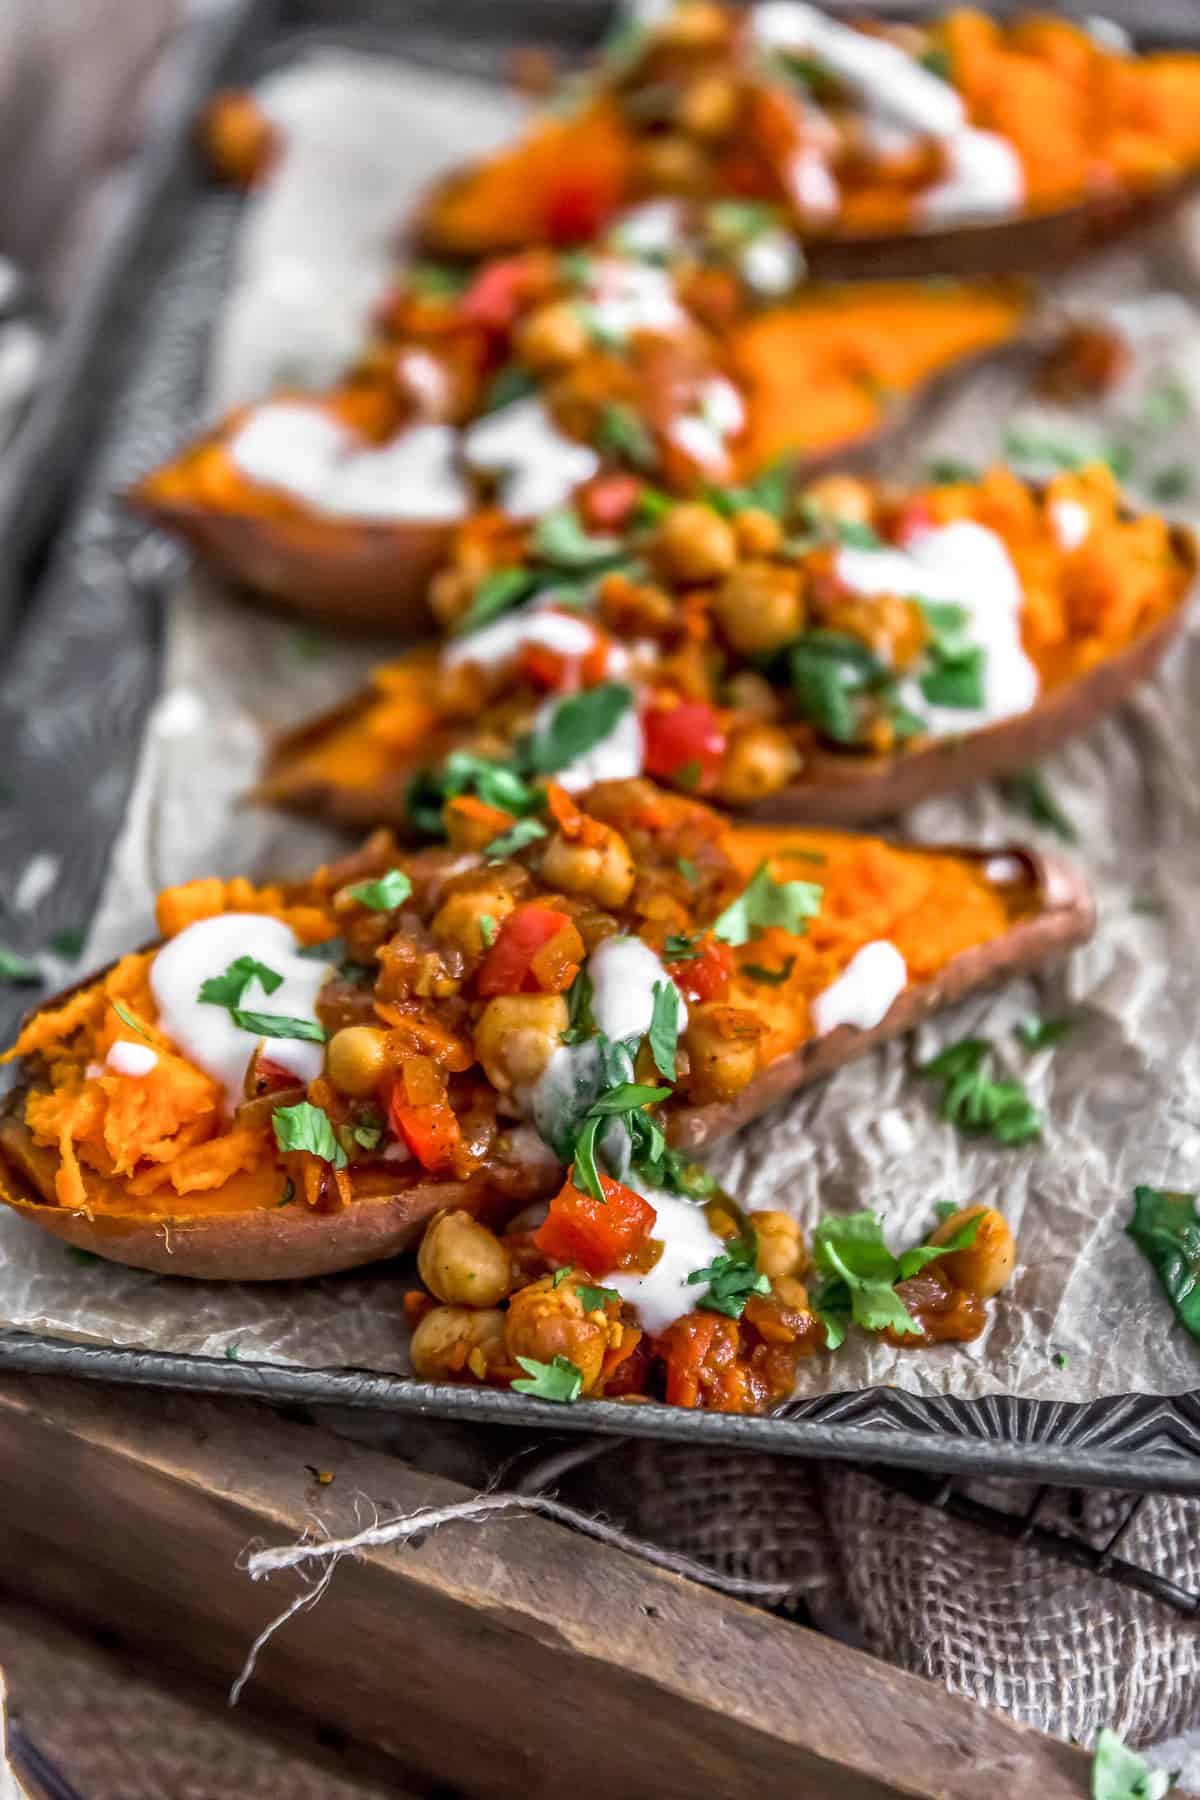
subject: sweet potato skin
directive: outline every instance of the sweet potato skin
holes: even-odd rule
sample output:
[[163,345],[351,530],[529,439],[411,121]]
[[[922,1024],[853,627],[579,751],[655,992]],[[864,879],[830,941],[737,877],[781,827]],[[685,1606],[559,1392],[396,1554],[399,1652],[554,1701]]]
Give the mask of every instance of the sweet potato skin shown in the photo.
[[414,1246],[431,1216],[442,1207],[463,1208],[496,1225],[530,1202],[551,1195],[561,1183],[561,1170],[550,1162],[509,1172],[502,1192],[486,1181],[422,1181],[389,1195],[359,1200],[337,1213],[318,1213],[298,1204],[288,1208],[189,1217],[185,1211],[151,1213],[143,1207],[126,1215],[89,1217],[43,1201],[42,1194],[53,1186],[54,1153],[37,1147],[12,1105],[0,1120],[0,1199],[64,1242],[111,1260],[158,1274],[217,1280],[262,1281],[308,1279],[386,1259]]
[[149,483],[138,484],[123,496],[127,506],[183,539],[210,567],[230,581],[252,589],[293,613],[344,628],[415,634],[435,624],[426,602],[428,584],[448,552],[455,526],[436,522],[360,522],[314,517],[253,516],[158,496]]
[[[267,1281],[311,1278],[387,1258],[415,1245],[432,1213],[445,1206],[464,1207],[492,1224],[501,1224],[525,1205],[555,1193],[563,1173],[553,1159],[515,1160],[505,1167],[502,1183],[480,1177],[464,1182],[419,1182],[388,1195],[358,1200],[339,1212],[315,1213],[301,1206],[202,1215],[131,1208],[130,1213],[87,1216],[44,1201],[52,1193],[57,1159],[51,1150],[35,1145],[23,1119],[23,1090],[16,1089],[0,1115],[0,1200],[66,1243],[133,1267],[192,1278]],[[1003,936],[954,956],[932,979],[906,987],[879,1026],[869,1031],[844,1026],[778,1060],[733,1101],[676,1109],[666,1119],[667,1138],[680,1149],[701,1149],[736,1130],[782,1098],[914,1026],[935,1011],[979,985],[1038,967],[1088,939],[1095,924],[1094,908],[1084,878],[1065,861],[1014,845],[980,849],[936,845],[930,854],[953,854],[981,862],[1016,857],[1025,871],[1028,904]],[[65,994],[45,1003],[59,1006]]]
[[1037,897],[1035,906],[999,938],[955,955],[929,980],[905,987],[879,1025],[870,1031],[842,1025],[822,1038],[812,1039],[765,1070],[734,1100],[676,1110],[667,1122],[667,1139],[678,1148],[699,1151],[765,1112],[780,1099],[883,1043],[910,1031],[926,1017],[980,985],[1035,969],[1089,939],[1095,927],[1095,909],[1084,877],[1064,859],[1015,846],[983,850],[947,844],[936,850],[981,862],[1017,857],[1025,868],[1027,880]]

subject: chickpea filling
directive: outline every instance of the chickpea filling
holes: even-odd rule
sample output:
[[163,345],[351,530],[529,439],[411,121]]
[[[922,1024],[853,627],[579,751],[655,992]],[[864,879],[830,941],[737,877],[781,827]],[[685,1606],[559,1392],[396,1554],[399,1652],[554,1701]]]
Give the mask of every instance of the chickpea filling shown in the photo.
[[478,255],[531,242],[572,243],[593,236],[633,203],[657,199],[697,203],[755,202],[805,238],[887,235],[940,225],[1004,221],[1085,201],[1096,193],[1138,194],[1178,177],[1200,160],[1200,58],[1191,52],[1137,55],[1127,41],[1041,11],[999,22],[970,7],[915,23],[865,18],[847,24],[786,0],[739,8],[705,0],[688,0],[615,36],[584,84],[577,80],[513,147],[445,179],[418,214],[417,229],[426,246],[443,254]]
[[[806,1257],[793,1222],[773,1213],[750,1221],[671,1140],[678,1120],[741,1096],[763,1071],[838,1024],[878,1022],[907,984],[928,981],[956,955],[999,938],[1039,903],[1033,877],[990,878],[988,861],[828,832],[736,830],[702,803],[638,780],[597,784],[580,802],[552,780],[541,784],[537,810],[513,813],[466,793],[444,801],[446,845],[405,853],[383,832],[354,855],[288,887],[203,879],[164,892],[157,903],[161,946],[132,954],[29,1020],[12,1052],[24,1074],[0,1121],[0,1150],[37,1204],[5,1192],[10,1203],[128,1227],[276,1213],[278,1231],[420,1196],[422,1219],[437,1214],[419,1249],[419,1274],[438,1307],[409,1300],[418,1372],[546,1384],[534,1366],[566,1359],[582,1393],[662,1393],[671,1401],[746,1409],[781,1397],[797,1357],[834,1340],[850,1300],[834,1295],[820,1318],[805,1302]],[[984,1295],[963,1242],[895,1283],[904,1304],[887,1315],[903,1337],[974,1336]],[[883,991],[844,993],[882,939],[898,972]],[[552,1195],[546,1220],[499,1237],[490,1229]]]
[[379,669],[368,693],[279,744],[259,792],[272,803],[428,831],[445,791],[491,792],[534,766],[549,769],[561,742],[560,782],[573,782],[568,752],[580,737],[554,729],[554,710],[573,717],[590,691],[599,717],[605,691],[624,690],[639,727],[624,738],[597,736],[590,750],[612,774],[642,775],[737,810],[854,768],[1017,718],[1114,657],[1173,615],[1187,596],[1195,566],[1189,541],[1160,517],[1128,515],[1108,467],[1094,466],[1033,487],[1005,468],[908,490],[838,474],[792,494],[783,475],[674,504],[644,483],[622,488],[623,525],[611,525],[608,476],[524,534],[487,513],[465,525],[431,593],[448,641]]

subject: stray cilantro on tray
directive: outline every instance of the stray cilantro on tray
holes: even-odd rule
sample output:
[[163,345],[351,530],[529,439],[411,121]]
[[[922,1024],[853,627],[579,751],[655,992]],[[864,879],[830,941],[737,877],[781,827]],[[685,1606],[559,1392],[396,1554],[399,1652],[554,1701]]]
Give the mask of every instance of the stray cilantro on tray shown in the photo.
[[145,1026],[120,1002],[114,999],[110,1002],[117,1015],[128,1028],[147,1041],[149,1041],[149,1033]]
[[1188,1192],[1164,1190],[1141,1184],[1134,1189],[1134,1214],[1125,1230],[1156,1273],[1178,1319],[1191,1336],[1200,1342],[1200,1217],[1197,1213],[1196,1195]]
[[1072,843],[1077,842],[1077,834],[1073,824],[1054,798],[1041,774],[1037,770],[1031,769],[1000,780],[998,786],[1001,797],[1011,810],[1022,813],[1033,822],[1052,831],[1065,842]]
[[511,1383],[512,1390],[537,1398],[558,1403],[571,1403],[579,1398],[582,1388],[582,1374],[576,1364],[564,1356],[556,1355],[550,1363],[518,1355],[515,1360],[525,1372],[525,1378],[515,1378]]
[[608,1302],[620,1302],[620,1295],[617,1290],[609,1287],[578,1283],[575,1290],[586,1312],[603,1310]]
[[996,1079],[989,1071],[994,1048],[987,1039],[965,1039],[949,1047],[917,1070],[922,1076],[943,1081],[940,1115],[967,1136],[990,1136],[1006,1147],[1018,1147],[1039,1138],[1044,1120],[1018,1079]]
[[812,1292],[812,1308],[825,1327],[827,1347],[832,1351],[841,1346],[851,1321],[872,1332],[890,1329],[900,1335],[919,1335],[922,1328],[908,1311],[895,1285],[917,1274],[932,1261],[973,1243],[983,1215],[968,1219],[944,1246],[921,1245],[896,1256],[885,1245],[880,1218],[869,1209],[854,1214],[829,1216],[821,1220],[812,1237],[813,1268],[820,1279]]
[[1036,1050],[1054,1046],[1073,1029],[1075,1021],[1069,1017],[1047,1018],[1032,1016],[1021,1020],[1015,1028],[1016,1035],[1027,1048]]
[[44,978],[41,970],[36,961],[0,945],[0,980],[14,985],[34,985],[40,983]]

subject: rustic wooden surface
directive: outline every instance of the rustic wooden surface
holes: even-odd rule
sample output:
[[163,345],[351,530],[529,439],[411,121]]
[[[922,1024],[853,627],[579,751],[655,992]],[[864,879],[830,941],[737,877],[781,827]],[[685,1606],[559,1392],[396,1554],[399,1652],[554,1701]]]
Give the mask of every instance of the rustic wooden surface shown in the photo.
[[[292,1621],[265,1650],[253,1690],[259,1701],[296,1709],[474,1795],[558,1796],[566,1774],[576,1800],[619,1792],[691,1799],[698,1791],[732,1800],[777,1786],[793,1800],[977,1800],[981,1793],[1062,1800],[1087,1794],[1086,1757],[829,1640],[698,1587],[542,1519],[528,1516],[452,1526],[400,1552],[381,1551],[340,1567],[318,1611]],[[404,1510],[466,1497],[469,1490],[255,1405],[113,1390],[49,1380],[8,1380],[0,1391],[0,1503],[5,1523],[0,1580],[64,1616],[115,1627],[160,1658],[222,1682],[232,1681],[251,1639],[296,1592],[293,1576],[253,1585],[235,1562],[251,1539],[289,1543],[318,1515],[334,1533],[357,1528],[364,1500]],[[330,1470],[334,1482],[319,1486],[310,1470]]]

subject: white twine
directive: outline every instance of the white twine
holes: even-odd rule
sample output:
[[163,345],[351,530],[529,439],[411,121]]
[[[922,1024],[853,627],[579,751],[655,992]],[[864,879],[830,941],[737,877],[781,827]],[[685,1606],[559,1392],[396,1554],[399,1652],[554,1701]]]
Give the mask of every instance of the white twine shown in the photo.
[[[535,1514],[569,1526],[658,1567],[733,1596],[764,1601],[785,1599],[792,1589],[787,1581],[764,1581],[723,1574],[692,1559],[637,1539],[599,1516],[582,1512],[543,1493],[483,1492],[470,1499],[382,1519],[377,1512],[373,1522],[348,1537],[305,1537],[290,1546],[248,1548],[238,1563],[255,1582],[282,1570],[295,1569],[307,1586],[254,1640],[239,1676],[230,1690],[229,1705],[236,1705],[257,1664],[259,1654],[276,1631],[297,1614],[311,1609],[322,1598],[342,1557],[358,1557],[372,1549],[401,1545],[452,1522],[480,1522],[499,1514]],[[317,1564],[319,1575],[309,1572]]]

